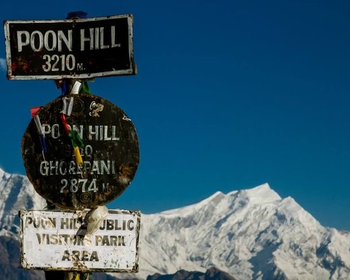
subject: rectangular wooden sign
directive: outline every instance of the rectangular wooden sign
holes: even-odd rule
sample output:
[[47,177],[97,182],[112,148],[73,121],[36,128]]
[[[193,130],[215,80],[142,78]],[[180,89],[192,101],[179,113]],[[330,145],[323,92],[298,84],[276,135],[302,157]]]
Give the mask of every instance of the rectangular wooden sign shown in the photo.
[[87,211],[46,211],[20,211],[21,226],[21,266],[26,269],[37,269],[50,270],[73,271],[128,272],[133,273],[138,272],[138,265],[139,255],[138,250],[140,223],[140,219],[141,215],[139,211],[110,210],[108,216],[100,225],[95,233],[90,236],[87,235],[83,236],[77,234],[81,231],[82,222]]
[[129,75],[137,73],[133,57],[133,15],[114,15],[116,16],[82,19],[53,20],[37,21],[5,21],[4,26],[6,46],[7,73],[8,79],[16,80],[78,78],[84,79],[96,77],[118,75]]

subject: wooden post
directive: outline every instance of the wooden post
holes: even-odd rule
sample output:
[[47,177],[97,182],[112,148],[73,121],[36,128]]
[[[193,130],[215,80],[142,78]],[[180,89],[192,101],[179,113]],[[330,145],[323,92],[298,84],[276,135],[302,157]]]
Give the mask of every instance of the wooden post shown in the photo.
[[86,273],[78,272],[74,272],[56,271],[45,271],[45,276],[46,280],[77,280],[75,279],[84,280],[90,280],[90,274]]
[[[77,272],[57,271],[45,271],[45,276],[46,280],[90,280],[90,273]],[[69,12],[68,15],[67,19],[80,18],[85,18],[87,14],[88,13],[82,12]],[[70,93],[76,81],[75,79],[68,79],[70,80],[66,80],[67,93]]]

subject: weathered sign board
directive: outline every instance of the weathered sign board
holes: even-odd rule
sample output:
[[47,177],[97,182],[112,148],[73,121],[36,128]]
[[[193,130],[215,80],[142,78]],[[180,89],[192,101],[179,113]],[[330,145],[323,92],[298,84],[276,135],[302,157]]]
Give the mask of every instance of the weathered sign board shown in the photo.
[[128,75],[137,73],[133,57],[133,15],[119,15],[115,16],[81,19],[53,20],[37,21],[5,21],[4,26],[6,45],[7,71],[8,78],[16,80],[78,78],[83,79],[102,76],[121,75]]
[[[91,94],[65,95],[70,100],[72,107],[71,115],[66,117],[66,124],[79,135],[84,145],[79,148],[82,160],[80,166],[77,162],[76,155],[73,150],[72,140],[66,132],[64,124],[61,118],[63,98],[57,98],[40,109],[37,116],[40,120],[40,127],[43,135],[42,139],[38,133],[37,123],[32,120],[26,130],[22,139],[22,155],[27,175],[36,190],[42,197],[61,208],[68,209],[79,209],[92,208],[109,203],[120,195],[127,187],[133,179],[139,163],[139,153],[138,138],[133,123],[119,107],[100,97]],[[46,145],[46,153],[42,152],[42,140]]]
[[21,266],[26,269],[63,270],[76,271],[128,272],[133,273],[138,272],[138,263],[139,257],[138,248],[139,240],[140,220],[141,216],[139,211],[114,210],[110,210],[108,216],[101,224],[99,228],[93,235],[89,236],[78,235],[84,217],[87,211],[68,212],[54,211],[20,211],[21,229]]

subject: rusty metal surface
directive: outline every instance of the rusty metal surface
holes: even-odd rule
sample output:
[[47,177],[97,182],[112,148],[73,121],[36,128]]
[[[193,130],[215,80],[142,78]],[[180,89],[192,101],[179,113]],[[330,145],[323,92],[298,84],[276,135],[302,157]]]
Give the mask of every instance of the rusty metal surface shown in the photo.
[[82,166],[77,165],[71,139],[66,133],[60,115],[62,108],[62,99],[58,98],[41,108],[38,114],[45,137],[45,141],[47,148],[47,153],[43,155],[37,127],[32,119],[22,138],[22,156],[28,177],[35,189],[42,197],[61,208],[68,209],[76,209],[93,208],[100,205],[105,205],[119,196],[128,186],[133,179],[139,163],[139,149],[137,133],[132,122],[121,109],[105,99],[94,95],[86,94],[82,95],[65,95],[74,98],[73,110],[71,116],[66,117],[67,123],[80,134],[84,145],[80,150],[82,158]]
[[20,211],[21,247],[21,266],[26,269],[42,269],[48,271],[52,270],[56,271],[109,272],[121,272],[134,273],[138,272],[139,250],[139,238],[141,214],[139,211],[117,210],[110,210],[108,215],[99,228],[92,236],[82,235],[82,231],[83,219],[88,211]]
[[80,79],[117,75],[129,75],[136,74],[136,66],[134,62],[133,45],[133,15],[117,15],[115,16],[81,19],[76,19],[36,21],[5,21],[4,25],[8,79],[19,80],[42,79],[82,78]]

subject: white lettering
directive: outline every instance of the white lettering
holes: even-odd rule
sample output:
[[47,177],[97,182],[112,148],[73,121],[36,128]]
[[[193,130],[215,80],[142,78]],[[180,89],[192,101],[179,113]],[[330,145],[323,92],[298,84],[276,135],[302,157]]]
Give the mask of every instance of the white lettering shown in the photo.
[[104,126],[104,140],[111,140],[111,137],[108,136],[108,126]]
[[96,174],[100,175],[107,174],[116,174],[115,161],[106,160],[102,160],[98,161],[96,160],[91,162],[87,161],[83,161],[83,169],[77,168],[75,160],[69,161],[45,161],[40,162],[39,171],[42,176],[56,176],[60,175],[63,176],[69,174],[73,175],[85,173]]
[[[51,30],[50,30],[46,32],[44,36],[44,42],[45,48],[49,51],[54,51],[56,49],[57,45],[57,38],[55,32]],[[50,42],[51,41],[51,45],[50,47]],[[51,38],[48,37],[50,36]],[[52,39],[50,40],[48,39]]]
[[95,28],[95,41],[94,39],[95,43],[95,49],[99,49],[99,37],[100,33],[99,32],[99,28]]
[[[30,45],[29,44],[30,35],[28,31],[17,31],[17,36],[18,48],[18,52],[22,52],[23,45],[24,46]],[[22,40],[23,39],[25,40]]]
[[111,47],[109,45],[105,45],[104,42],[104,27],[100,27],[100,49],[107,49]]
[[117,45],[116,41],[115,26],[111,26],[111,48],[120,47],[121,45],[119,42]]
[[[69,128],[78,132],[80,138],[84,140],[85,130],[87,130],[87,140],[104,141],[119,141],[121,137],[117,137],[117,127],[114,125],[89,125],[87,128],[82,125],[72,125],[72,127],[68,125]],[[43,124],[42,129],[45,136],[48,135],[55,139],[57,139],[61,136],[62,132],[62,127],[58,124],[48,125],[50,124]],[[90,150],[86,153],[89,155],[92,155]],[[92,147],[90,145],[89,149]]]
[[57,139],[60,137],[59,125],[58,124],[54,124],[53,126],[52,124],[51,133],[52,138]]
[[40,174],[44,176],[48,176],[49,170],[48,166],[49,166],[48,162],[46,161],[42,161],[40,164]]
[[[38,52],[41,51],[44,45],[43,38],[43,34],[39,31],[35,30],[37,31],[32,32],[31,35],[30,42],[31,40],[31,47],[34,52]],[[38,43],[38,45],[37,46],[34,44]]]
[[98,140],[99,128],[99,126],[91,126],[90,124],[88,131],[89,129],[89,134],[88,139],[90,140],[94,140],[92,139],[93,137],[94,136],[95,136],[95,140]]
[[17,36],[18,52],[22,52],[24,47],[30,45],[32,51],[37,52],[41,51],[44,47],[48,51],[54,51],[57,50],[62,53],[64,45],[69,51],[72,51],[73,40],[72,34],[72,30],[68,30],[66,35],[63,30],[58,30],[57,33],[53,30],[47,30],[44,34],[40,31],[36,30],[31,33],[27,31],[17,31]]
[[58,38],[58,51],[61,52],[62,50],[62,42],[64,42],[66,46],[69,51],[72,51],[72,30],[68,30],[68,39],[63,32],[64,31],[59,30],[57,34]]
[[85,42],[89,42],[90,48],[90,50],[93,50],[94,46],[94,28],[90,28],[89,31],[89,37],[85,37],[85,29],[81,29],[80,32],[80,37],[81,41],[80,46],[80,50],[83,51],[85,50]]

